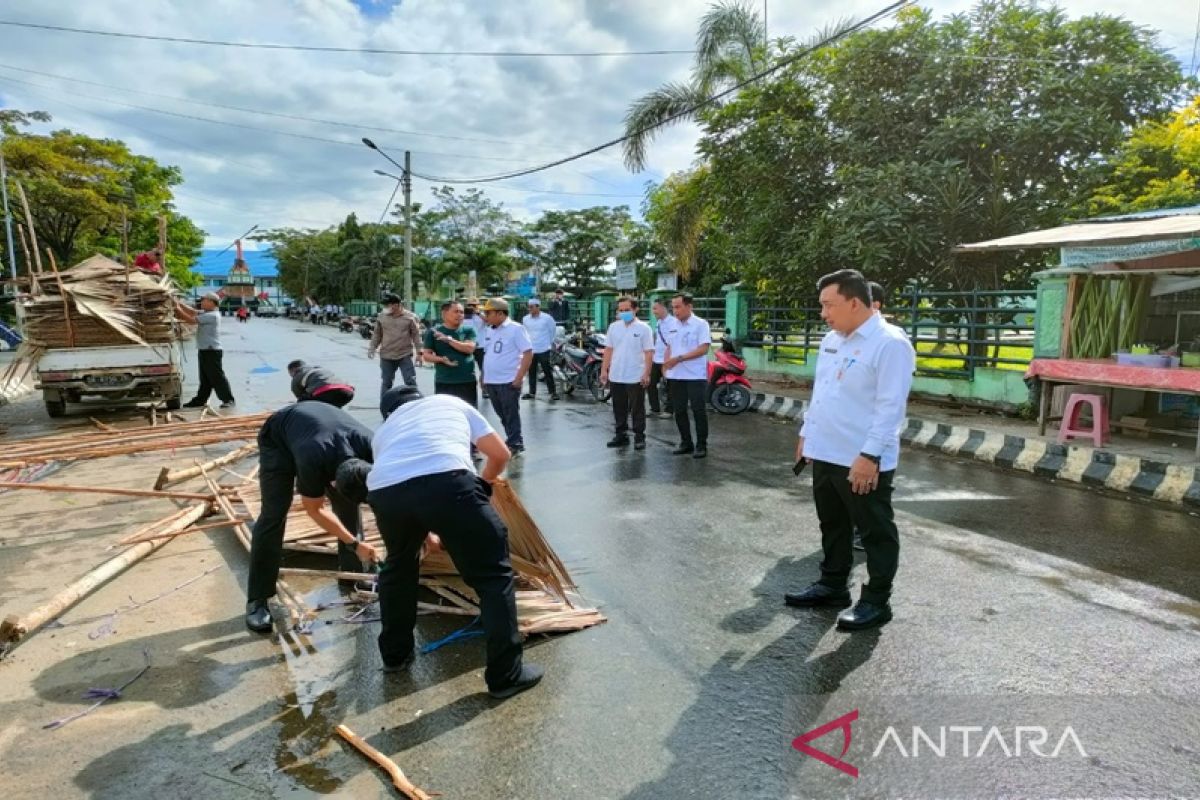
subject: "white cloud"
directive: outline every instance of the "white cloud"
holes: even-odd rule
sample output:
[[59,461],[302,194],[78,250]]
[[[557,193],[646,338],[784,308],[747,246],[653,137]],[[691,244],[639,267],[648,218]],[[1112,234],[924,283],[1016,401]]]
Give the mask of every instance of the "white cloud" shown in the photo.
[[[181,167],[187,182],[179,189],[179,207],[208,230],[211,242],[222,246],[250,226],[311,226],[334,223],[352,210],[365,220],[378,219],[393,185],[372,170],[394,168],[358,142],[366,134],[399,159],[406,147],[414,151],[414,170],[425,174],[459,176],[498,172],[563,155],[620,135],[625,108],[633,98],[669,80],[686,79],[691,64],[687,56],[583,59],[513,59],[335,54],[224,48],[94,37],[0,26],[0,63],[143,92],[187,98],[189,103],[0,69],[0,105],[51,111],[56,125],[127,140],[136,150]],[[433,50],[556,50],[687,49],[709,0],[588,0],[456,2],[445,0],[360,0],[359,7],[348,0],[214,0],[202,4],[171,0],[108,0],[102,4],[47,0],[6,11],[8,18],[55,25],[211,39]],[[617,149],[541,174],[487,187],[487,192],[525,219],[542,209],[625,203],[636,210],[644,182],[692,164],[696,127],[681,126],[664,131],[651,147],[648,173],[633,176],[623,169]],[[833,19],[877,11],[879,0],[801,3],[770,3],[770,35],[804,38]],[[1180,1],[1145,5],[1134,12],[1137,23],[1164,30],[1162,42],[1184,61],[1190,60],[1195,11]],[[204,106],[204,102],[461,138],[436,138],[267,117]],[[1066,0],[1063,5],[1072,15],[1097,10],[1133,16],[1123,0]],[[938,16],[970,8],[969,0],[938,0],[930,5]],[[217,120],[220,124],[134,109],[131,105]],[[429,185],[418,180],[413,199],[428,202]],[[594,195],[540,194],[531,189]]]

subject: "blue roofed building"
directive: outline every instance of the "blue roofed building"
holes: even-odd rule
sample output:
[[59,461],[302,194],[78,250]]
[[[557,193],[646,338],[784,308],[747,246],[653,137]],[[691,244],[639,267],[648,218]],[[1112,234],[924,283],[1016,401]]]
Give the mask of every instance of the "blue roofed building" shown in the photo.
[[278,263],[272,251],[268,250],[242,252],[240,240],[234,248],[223,249],[211,248],[201,250],[201,256],[190,270],[200,276],[201,284],[192,290],[195,298],[211,291],[225,297],[236,297],[265,299],[277,307],[292,304],[292,299],[287,296],[279,286]]

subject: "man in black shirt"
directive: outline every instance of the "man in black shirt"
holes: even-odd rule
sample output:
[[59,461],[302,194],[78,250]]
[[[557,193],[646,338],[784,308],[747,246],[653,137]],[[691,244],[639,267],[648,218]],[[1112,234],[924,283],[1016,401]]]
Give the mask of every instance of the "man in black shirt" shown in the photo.
[[[287,515],[296,492],[300,493],[303,508],[322,529],[339,539],[339,570],[359,572],[363,563],[377,560],[374,548],[362,540],[359,504],[341,493],[333,486],[339,467],[352,460],[372,462],[371,431],[341,409],[321,402],[300,402],[273,413],[259,431],[261,509],[253,528],[247,596],[246,624],[253,632],[271,631],[271,616],[266,601],[275,594],[282,554]],[[324,504],[327,497],[333,512]]]
[[555,290],[554,299],[548,304],[547,311],[552,318],[557,322],[563,324],[569,322],[570,314],[570,310],[568,302],[562,289]]

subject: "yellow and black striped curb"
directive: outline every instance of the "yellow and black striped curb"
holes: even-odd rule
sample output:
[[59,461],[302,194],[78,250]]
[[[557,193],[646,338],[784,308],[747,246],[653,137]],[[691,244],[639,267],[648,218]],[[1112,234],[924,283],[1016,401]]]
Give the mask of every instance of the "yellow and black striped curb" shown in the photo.
[[[1139,495],[1174,504],[1200,509],[1200,466],[1173,464],[1086,447],[1068,445],[1011,435],[996,431],[942,423],[910,416],[900,437],[906,444],[934,449],[950,455],[965,456],[987,463],[1031,473],[1040,477],[1071,481]],[[802,420],[806,402],[795,398],[757,393],[752,401],[750,410],[798,422]]]

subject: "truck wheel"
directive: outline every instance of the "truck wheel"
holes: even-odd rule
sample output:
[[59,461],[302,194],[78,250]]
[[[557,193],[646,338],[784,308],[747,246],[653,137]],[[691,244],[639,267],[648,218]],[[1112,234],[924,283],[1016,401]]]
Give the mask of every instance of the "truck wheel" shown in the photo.
[[174,411],[181,409],[181,395],[176,395],[171,397],[166,398],[164,405],[165,410]]
[[51,418],[60,418],[66,415],[66,404],[65,400],[59,399],[50,399],[46,398],[44,402],[47,413]]

